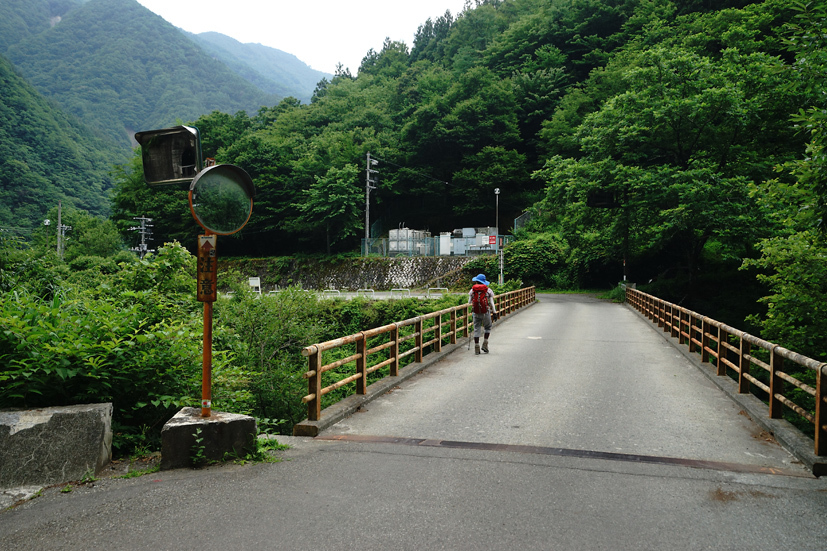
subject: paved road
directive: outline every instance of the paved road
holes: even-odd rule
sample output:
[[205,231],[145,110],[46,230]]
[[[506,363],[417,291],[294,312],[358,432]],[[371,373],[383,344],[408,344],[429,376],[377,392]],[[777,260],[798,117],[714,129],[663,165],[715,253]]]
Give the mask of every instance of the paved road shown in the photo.
[[288,438],[293,447],[280,463],[171,471],[131,480],[109,480],[65,494],[54,491],[0,516],[0,549],[297,549],[301,550],[470,549],[636,550],[641,549],[770,549],[824,550],[827,546],[827,482],[810,476],[644,321],[626,307],[576,295],[546,295],[539,304],[495,326],[490,355],[475,356],[463,348],[314,439]]

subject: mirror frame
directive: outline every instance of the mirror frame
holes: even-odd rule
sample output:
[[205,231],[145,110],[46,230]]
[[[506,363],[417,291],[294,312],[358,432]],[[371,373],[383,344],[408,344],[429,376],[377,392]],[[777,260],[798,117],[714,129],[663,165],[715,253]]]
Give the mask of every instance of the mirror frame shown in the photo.
[[[213,165],[203,170],[195,177],[190,185],[189,194],[189,204],[192,215],[195,220],[208,234],[223,235],[231,235],[239,231],[245,227],[251,217],[255,192],[254,186],[251,178],[244,170],[237,166],[228,164]],[[245,221],[237,228],[230,231],[218,231],[207,226],[196,213],[193,203],[193,195],[196,187],[201,180],[211,174],[225,176],[241,187],[248,197],[250,202]]]

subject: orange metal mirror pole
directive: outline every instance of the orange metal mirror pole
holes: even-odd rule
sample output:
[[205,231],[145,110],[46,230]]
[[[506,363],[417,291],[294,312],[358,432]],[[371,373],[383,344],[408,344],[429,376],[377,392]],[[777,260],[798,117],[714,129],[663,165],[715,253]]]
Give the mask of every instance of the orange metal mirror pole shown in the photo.
[[204,303],[203,331],[202,376],[202,392],[201,413],[202,417],[211,417],[211,382],[212,348],[213,304],[217,296],[217,264],[216,235],[207,230],[205,235],[199,236],[198,247],[197,294],[198,300]]
[[201,411],[202,417],[211,417],[211,376],[212,354],[212,334],[213,302],[204,302],[203,356],[202,379],[202,406]]

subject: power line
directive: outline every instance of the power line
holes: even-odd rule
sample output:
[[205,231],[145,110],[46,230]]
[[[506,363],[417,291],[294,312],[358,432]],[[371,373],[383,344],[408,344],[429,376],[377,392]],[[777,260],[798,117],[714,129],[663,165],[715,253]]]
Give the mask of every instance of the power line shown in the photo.
[[448,182],[431,176],[423,172],[418,171],[392,162],[381,159],[371,154],[371,158],[378,161],[389,164],[401,169],[417,174],[426,178],[443,184],[450,187],[458,187],[453,185]]

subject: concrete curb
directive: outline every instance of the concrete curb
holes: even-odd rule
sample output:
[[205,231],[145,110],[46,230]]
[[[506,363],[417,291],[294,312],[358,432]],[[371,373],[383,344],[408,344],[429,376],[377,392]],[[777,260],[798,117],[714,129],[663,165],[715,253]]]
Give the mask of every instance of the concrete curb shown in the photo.
[[768,418],[768,406],[753,394],[738,394],[738,383],[728,376],[718,376],[713,365],[709,363],[702,363],[699,354],[689,351],[688,346],[682,345],[668,333],[664,332],[654,324],[644,315],[627,303],[627,307],[650,326],[654,331],[683,355],[711,381],[746,412],[752,420],[772,435],[779,444],[810,469],[815,476],[819,477],[827,474],[827,457],[821,457],[814,454],[814,442],[803,434],[799,430],[786,420]]
[[[337,423],[355,412],[359,407],[372,401],[428,367],[442,360],[450,354],[466,347],[467,341],[463,339],[462,343],[443,345],[441,352],[428,354],[421,363],[413,363],[400,369],[398,377],[387,377],[367,387],[365,395],[352,395],[321,411],[320,419],[316,421],[305,420],[295,425],[293,429],[293,436],[315,437],[322,431]],[[497,321],[497,325],[505,322],[534,305],[537,301],[524,307]]]

